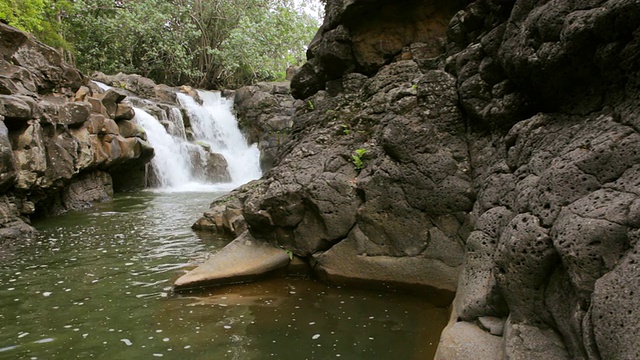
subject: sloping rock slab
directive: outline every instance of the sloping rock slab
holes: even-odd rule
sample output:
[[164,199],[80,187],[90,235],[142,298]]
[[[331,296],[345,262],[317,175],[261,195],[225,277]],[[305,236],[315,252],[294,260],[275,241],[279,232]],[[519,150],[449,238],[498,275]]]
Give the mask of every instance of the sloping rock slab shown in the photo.
[[369,256],[358,253],[357,244],[351,238],[342,241],[325,252],[314,255],[316,273],[323,279],[332,283],[347,284],[373,287],[380,283],[384,287],[411,291],[422,294],[429,301],[439,306],[447,306],[453,301],[459,268],[449,266],[442,262],[420,256],[408,257],[376,256]]
[[254,239],[247,231],[230,243],[204,263],[178,279],[174,284],[174,290],[178,292],[191,289],[216,286],[237,283],[248,282],[285,268],[290,263],[290,258],[284,250]]

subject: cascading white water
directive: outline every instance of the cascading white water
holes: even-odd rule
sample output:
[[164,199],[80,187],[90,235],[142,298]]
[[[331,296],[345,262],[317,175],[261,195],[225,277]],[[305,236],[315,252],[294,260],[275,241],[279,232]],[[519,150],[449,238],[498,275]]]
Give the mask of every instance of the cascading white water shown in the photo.
[[170,123],[169,134],[176,137],[186,140],[187,139],[186,134],[182,113],[179,108],[171,107],[167,113],[167,116]]
[[[166,127],[153,115],[139,107],[134,107],[135,115],[134,121],[144,128],[149,142],[156,152],[151,162],[158,188],[171,191],[201,191],[205,190],[220,191],[227,191],[261,176],[259,159],[260,153],[256,145],[249,146],[239,129],[236,119],[231,110],[233,102],[222,97],[219,92],[197,91],[203,101],[203,105],[198,104],[192,97],[178,92],[178,98],[181,104],[188,112],[194,139],[199,145],[188,142],[181,110],[177,108],[169,108],[166,112],[168,123]],[[227,160],[228,170],[231,179],[230,183],[202,184],[202,169],[206,168],[210,154],[209,151],[220,154]],[[109,90],[111,86],[93,81],[103,90]],[[210,150],[205,150],[201,143],[209,144]]]
[[201,106],[190,96],[179,93],[178,98],[183,107],[188,110],[191,126],[196,140],[206,142],[211,146],[211,150],[224,156],[228,164],[228,169],[233,183],[239,185],[262,176],[260,166],[260,153],[256,144],[248,145],[247,140],[240,131],[235,117],[232,112],[233,102],[221,96],[220,92],[202,91],[197,91],[203,102]]
[[101,90],[105,91],[112,88],[112,87],[101,82],[93,80],[92,82],[98,86]]
[[159,183],[159,187],[164,188],[181,186],[192,182],[192,178],[189,163],[189,150],[186,142],[177,137],[171,136],[160,122],[153,116],[141,108],[134,108],[135,112],[135,116],[134,121],[144,128],[149,142],[154,149],[155,153],[152,163],[156,178]]

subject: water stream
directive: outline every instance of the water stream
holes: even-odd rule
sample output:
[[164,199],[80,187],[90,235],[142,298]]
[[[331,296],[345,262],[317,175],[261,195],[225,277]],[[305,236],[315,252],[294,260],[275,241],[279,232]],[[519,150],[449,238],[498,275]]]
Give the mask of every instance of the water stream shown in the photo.
[[[162,117],[166,120],[164,124],[157,116],[140,106],[134,106],[135,116],[133,120],[143,128],[151,145],[155,150],[155,155],[151,162],[155,187],[169,191],[197,191],[209,188],[214,191],[221,189],[230,190],[247,182],[258,178],[262,175],[260,165],[260,152],[256,144],[249,144],[239,128],[233,110],[233,100],[222,97],[220,92],[197,90],[198,96],[202,100],[201,104],[187,94],[178,93],[177,97],[182,108],[186,110],[193,139],[189,139],[181,110],[177,107],[165,105],[166,109],[155,108],[162,112]],[[211,153],[222,155],[226,161],[230,179],[222,183],[213,179],[207,179],[206,170]],[[104,83],[95,82],[103,91],[112,88]],[[135,102],[153,104],[149,101],[134,98]]]
[[194,180],[193,173],[189,160],[191,151],[200,151],[196,146],[177,136],[171,136],[162,124],[153,116],[141,108],[134,108],[136,115],[134,119],[138,124],[144,128],[149,143],[153,146],[155,153],[152,163],[156,176],[159,188],[174,188],[182,186],[188,187]]
[[170,293],[171,284],[188,269],[205,259],[208,253],[224,246],[228,240],[194,232],[188,227],[207,206],[214,194],[194,192],[146,192],[135,194],[117,195],[113,202],[100,204],[93,210],[40,220],[34,224],[40,231],[37,238],[14,248],[0,263],[0,359],[149,359],[157,357],[169,359],[367,359],[431,359],[441,330],[447,321],[447,311],[434,307],[418,298],[398,294],[332,287],[310,280],[289,278],[225,288],[198,295],[180,296]]
[[239,129],[237,121],[232,111],[233,101],[225,98],[218,92],[197,90],[203,105],[197,104],[192,97],[185,94],[179,93],[178,98],[183,107],[188,110],[191,125],[196,141],[208,144],[213,152],[221,154],[225,157],[233,184],[242,184],[261,176],[260,163],[260,154],[257,144],[248,145],[246,139]]
[[[433,358],[440,332],[447,322],[448,312],[414,297],[400,294],[333,287],[308,279],[287,278],[222,288],[195,295],[174,295],[170,287],[178,277],[206,259],[207,255],[223,247],[230,239],[193,232],[189,227],[215,197],[240,184],[260,176],[258,150],[244,139],[231,112],[231,103],[215,93],[199,92],[203,106],[184,94],[179,101],[187,109],[195,142],[188,141],[181,113],[169,110],[170,126],[163,125],[157,118],[141,108],[136,108],[136,122],[143,127],[156,152],[153,165],[160,182],[157,189],[115,196],[112,202],[99,204],[92,210],[38,220],[33,225],[40,231],[33,240],[13,245],[8,250],[0,248],[0,359],[238,359],[429,359]],[[194,175],[192,151],[203,151],[199,142],[227,158],[232,182],[221,184],[200,181]]]

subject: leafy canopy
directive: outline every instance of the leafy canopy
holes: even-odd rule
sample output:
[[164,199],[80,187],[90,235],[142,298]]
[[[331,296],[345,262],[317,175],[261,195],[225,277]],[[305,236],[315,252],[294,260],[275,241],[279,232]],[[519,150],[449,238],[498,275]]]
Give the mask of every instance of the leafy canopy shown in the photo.
[[302,11],[292,0],[0,0],[0,18],[11,25],[32,33],[42,41],[56,47],[69,50],[77,67],[88,73],[94,71],[136,73],[170,85],[187,84],[208,88],[237,86],[261,80],[278,80],[283,78],[288,65],[298,65],[305,57],[306,44],[310,42],[319,25],[318,20]]
[[32,34],[42,41],[52,46],[59,48],[68,48],[68,45],[61,35],[61,23],[59,18],[62,12],[69,10],[71,6],[70,1],[64,0],[0,0],[0,20],[1,20],[19,29]]

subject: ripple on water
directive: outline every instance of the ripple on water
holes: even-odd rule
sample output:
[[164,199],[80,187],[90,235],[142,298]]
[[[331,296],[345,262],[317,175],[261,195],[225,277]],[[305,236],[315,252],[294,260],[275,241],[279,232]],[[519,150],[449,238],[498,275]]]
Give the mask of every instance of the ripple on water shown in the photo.
[[37,358],[44,359],[95,358],[99,359],[164,357],[186,359],[223,358],[258,359],[266,353],[281,359],[328,358],[332,357],[389,359],[404,358],[428,358],[437,343],[439,332],[448,319],[446,311],[431,306],[414,297],[329,287],[320,283],[298,279],[280,279],[248,285],[235,286],[198,295],[170,296],[170,284],[196,262],[204,260],[207,252],[220,248],[229,240],[195,233],[190,230],[191,223],[206,209],[213,196],[209,194],[145,193],[117,197],[112,203],[102,204],[94,211],[76,213],[34,222],[40,232],[35,239],[14,249],[16,257],[3,262],[0,268],[0,359]]

